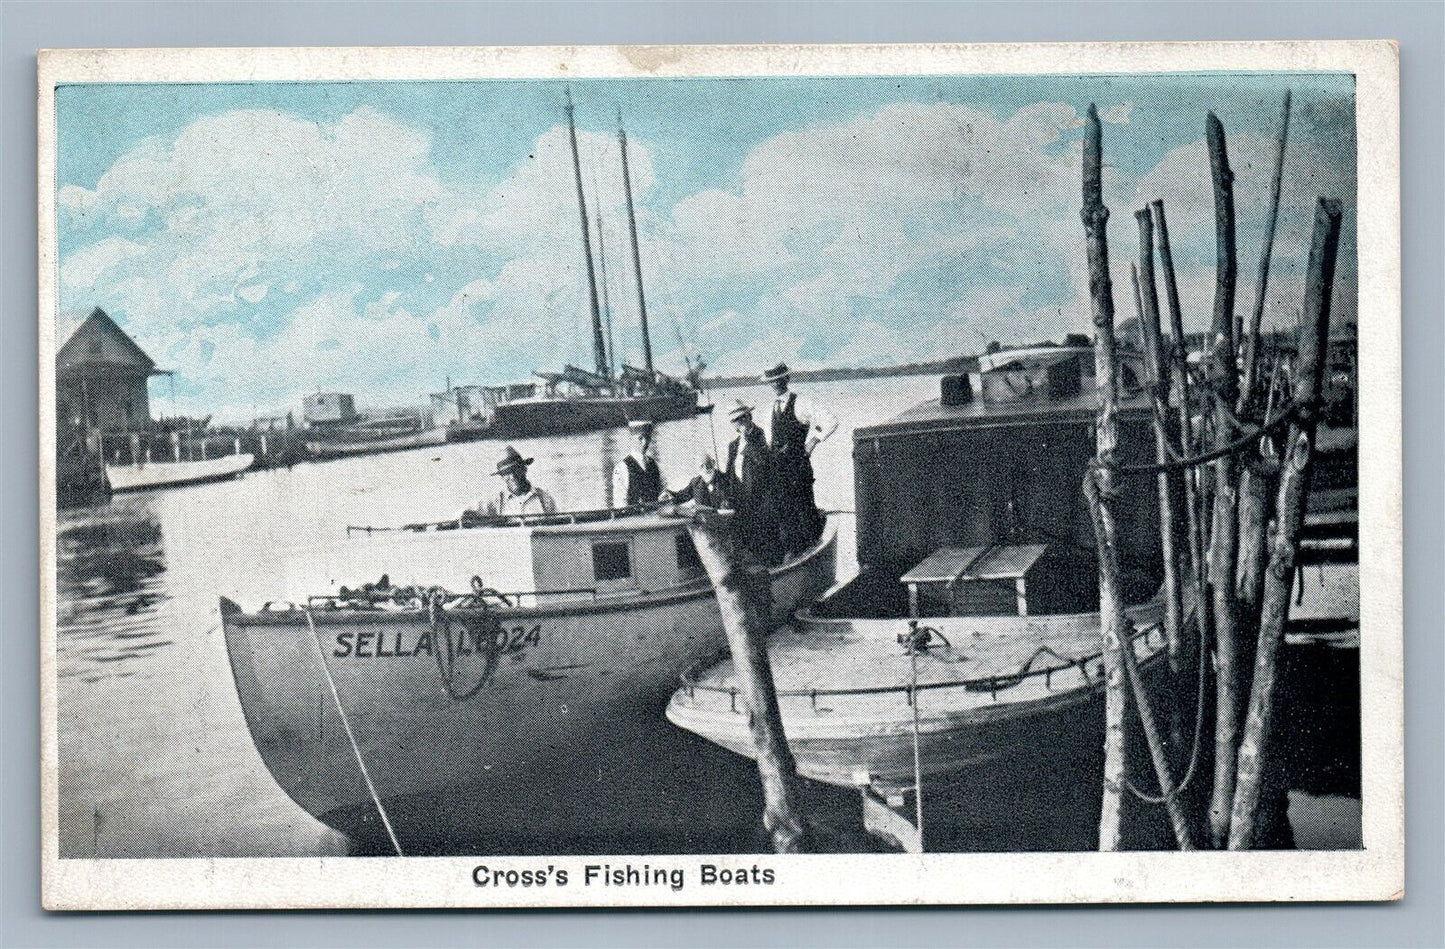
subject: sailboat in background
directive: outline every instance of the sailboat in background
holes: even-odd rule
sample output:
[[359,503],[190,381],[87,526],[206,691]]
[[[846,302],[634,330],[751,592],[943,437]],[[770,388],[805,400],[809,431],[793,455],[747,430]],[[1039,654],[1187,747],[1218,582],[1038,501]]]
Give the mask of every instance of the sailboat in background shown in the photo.
[[568,363],[560,372],[537,371],[545,385],[542,394],[499,402],[492,408],[488,435],[517,438],[562,434],[623,426],[632,420],[664,421],[684,419],[708,410],[699,404],[700,391],[694,373],[681,380],[667,375],[654,367],[630,172],[626,132],[619,117],[618,138],[633,265],[636,281],[643,362],[642,368],[623,363],[619,372],[615,369],[603,323],[597,272],[577,141],[574,108],[569,92],[565,108],[576,190],[593,336],[595,372]]

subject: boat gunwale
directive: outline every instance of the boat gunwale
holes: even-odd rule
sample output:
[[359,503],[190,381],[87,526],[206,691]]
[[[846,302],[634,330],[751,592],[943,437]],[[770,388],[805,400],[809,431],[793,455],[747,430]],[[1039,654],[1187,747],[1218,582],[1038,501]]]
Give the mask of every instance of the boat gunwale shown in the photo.
[[[659,607],[715,595],[711,584],[705,577],[656,591],[641,591],[636,594],[587,600],[573,600],[528,607],[501,606],[484,608],[462,607],[448,610],[448,615],[460,618],[486,615],[509,621],[513,619],[544,619],[556,616],[588,615]],[[308,614],[317,625],[373,625],[399,621],[427,621],[427,609],[373,610],[311,608],[291,603],[288,609],[245,611],[228,598],[221,597],[223,624],[250,626],[306,626]],[[836,524],[830,519],[820,540],[797,559],[769,569],[774,583],[807,567],[836,546]],[[530,596],[554,595],[546,591],[531,591],[519,595]]]

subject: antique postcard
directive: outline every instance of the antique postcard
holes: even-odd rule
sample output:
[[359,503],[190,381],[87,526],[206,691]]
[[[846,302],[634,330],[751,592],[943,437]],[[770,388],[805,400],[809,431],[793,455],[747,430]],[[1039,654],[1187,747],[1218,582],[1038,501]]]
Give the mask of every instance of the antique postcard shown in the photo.
[[1393,43],[1293,43],[601,48],[50,50],[39,53],[43,901],[50,909],[513,907],[1398,899],[1404,890],[1398,64]]

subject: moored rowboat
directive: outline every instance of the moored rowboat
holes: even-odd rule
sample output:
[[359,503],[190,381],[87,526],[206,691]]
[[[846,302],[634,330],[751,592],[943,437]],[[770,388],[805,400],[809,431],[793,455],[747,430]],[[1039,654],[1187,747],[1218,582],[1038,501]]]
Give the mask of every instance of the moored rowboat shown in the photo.
[[129,465],[105,465],[105,474],[112,491],[119,492],[157,489],[226,479],[237,476],[250,468],[255,461],[251,453],[239,453],[212,459],[166,462],[151,462]]

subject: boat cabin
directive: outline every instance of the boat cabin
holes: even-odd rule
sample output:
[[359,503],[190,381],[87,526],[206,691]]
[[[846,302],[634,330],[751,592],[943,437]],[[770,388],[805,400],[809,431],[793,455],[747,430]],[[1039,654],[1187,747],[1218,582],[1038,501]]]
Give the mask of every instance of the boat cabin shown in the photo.
[[[992,355],[972,377],[945,377],[941,397],[914,407],[888,421],[854,431],[854,455],[859,577],[817,607],[818,615],[849,616],[1041,615],[1095,611],[1098,603],[1096,541],[1081,482],[1095,453],[1096,396],[1089,348],[1044,348]],[[1149,599],[1162,581],[1156,479],[1139,475],[1120,478],[1121,501],[1116,505],[1125,596],[1133,604]],[[1126,374],[1119,416],[1119,461],[1147,464],[1155,459],[1151,412],[1145,397],[1130,385],[1133,373]]]
[[477,576],[485,587],[506,595],[513,605],[529,607],[646,595],[706,582],[705,571],[683,520],[646,514],[600,511],[553,515],[478,526],[461,526],[456,522],[422,525],[410,530],[369,532],[353,528],[346,544],[334,544],[309,552],[314,564],[325,563],[324,576],[317,575],[300,557],[305,576],[293,576],[287,586],[299,590],[351,588],[385,574],[394,586],[439,586],[456,593],[468,592]]

